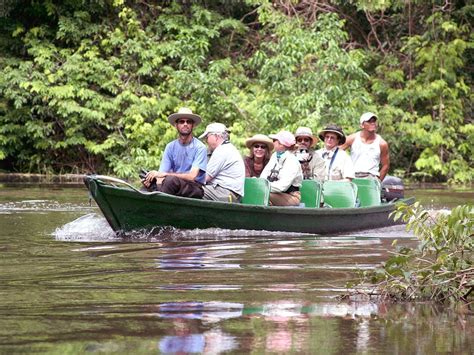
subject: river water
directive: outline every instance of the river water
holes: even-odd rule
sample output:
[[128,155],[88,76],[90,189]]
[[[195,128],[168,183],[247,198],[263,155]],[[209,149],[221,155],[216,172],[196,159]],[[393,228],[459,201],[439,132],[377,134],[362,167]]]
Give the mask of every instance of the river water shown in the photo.
[[[117,239],[94,203],[90,206],[86,188],[54,187],[22,187],[0,184],[0,353],[40,352],[55,353],[209,353],[319,353],[324,354],[357,353],[431,354],[436,353],[474,354],[474,315],[465,310],[454,310],[429,304],[388,304],[363,301],[339,301],[337,296],[345,292],[345,284],[356,277],[356,270],[373,268],[386,259],[395,238],[399,244],[415,245],[414,237],[399,226],[344,235],[324,236],[221,230],[166,231],[158,238],[138,234],[126,239]],[[425,206],[435,212],[473,201],[474,191],[470,190],[419,189],[411,191]]]

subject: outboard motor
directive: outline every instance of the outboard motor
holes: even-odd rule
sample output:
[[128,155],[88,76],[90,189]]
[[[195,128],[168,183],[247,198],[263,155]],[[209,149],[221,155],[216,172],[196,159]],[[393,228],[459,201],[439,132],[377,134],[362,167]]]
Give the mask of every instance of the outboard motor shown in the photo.
[[391,176],[387,175],[384,179],[381,185],[382,187],[382,199],[387,201],[387,202],[404,198],[404,187],[403,182],[399,177]]

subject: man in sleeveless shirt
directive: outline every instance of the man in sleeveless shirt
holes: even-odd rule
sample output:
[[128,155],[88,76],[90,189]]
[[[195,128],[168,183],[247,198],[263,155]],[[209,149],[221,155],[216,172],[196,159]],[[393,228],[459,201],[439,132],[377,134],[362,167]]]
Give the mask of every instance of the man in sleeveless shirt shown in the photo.
[[365,178],[378,178],[381,182],[388,172],[390,165],[390,160],[388,143],[379,135],[376,133],[378,128],[377,121],[377,117],[374,113],[366,112],[360,116],[360,124],[361,130],[347,137],[346,142],[340,146],[341,150],[350,147],[350,153],[354,168],[356,177]]

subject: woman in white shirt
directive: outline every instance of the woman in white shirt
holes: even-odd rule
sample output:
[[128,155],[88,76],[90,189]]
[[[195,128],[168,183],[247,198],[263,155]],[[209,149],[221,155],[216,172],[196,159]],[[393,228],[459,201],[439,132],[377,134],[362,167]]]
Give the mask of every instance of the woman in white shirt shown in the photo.
[[303,176],[300,163],[292,151],[296,143],[295,137],[291,132],[285,131],[280,131],[279,133],[269,136],[273,141],[274,148],[275,152],[271,156],[270,160],[259,177],[265,178],[270,181],[271,190],[270,197],[270,204],[277,206],[298,206],[301,200],[300,189]]
[[339,148],[339,145],[344,144],[346,140],[345,135],[341,128],[335,125],[329,125],[319,133],[319,137],[324,143],[324,148],[317,151],[321,156],[325,162],[326,172],[324,180],[334,180],[351,181],[355,175],[351,158],[345,151]]

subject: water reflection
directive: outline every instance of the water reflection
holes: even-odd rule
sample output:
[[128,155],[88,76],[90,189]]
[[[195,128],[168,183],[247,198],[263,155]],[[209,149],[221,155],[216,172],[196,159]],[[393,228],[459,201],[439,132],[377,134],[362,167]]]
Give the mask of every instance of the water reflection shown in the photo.
[[219,327],[199,333],[195,333],[200,328],[190,320],[200,320],[202,324],[211,323],[216,323],[226,319],[240,317],[242,314],[243,305],[238,303],[212,302],[172,302],[162,304],[158,306],[159,310],[156,315],[159,317],[173,320],[171,329],[174,334],[164,336],[159,342],[159,350],[164,353],[209,353],[218,354],[225,351],[229,351],[238,348],[238,343],[235,337],[225,333]]
[[230,249],[228,244],[225,249],[217,246],[211,247],[191,245],[177,245],[170,246],[164,245],[161,249],[162,255],[158,256],[157,265],[160,269],[169,270],[194,269],[239,269],[241,264],[229,262],[236,256],[245,252],[244,251],[248,246],[243,247],[239,249]]
[[169,353],[173,354],[180,353],[193,353],[214,354],[218,354],[236,349],[238,349],[238,343],[235,337],[229,335],[218,329],[213,329],[200,334],[187,334],[187,330],[185,326],[180,326],[181,330],[180,333],[185,333],[182,335],[166,336],[161,339],[159,343],[159,349],[161,353]]
[[69,191],[25,189],[21,191],[2,188],[0,192],[0,338],[0,353],[84,353],[91,352],[134,353],[264,353],[394,353],[474,353],[474,315],[468,311],[456,313],[449,309],[420,304],[392,305],[346,301],[339,303],[335,297],[346,292],[345,283],[354,279],[355,269],[375,267],[385,260],[395,238],[401,243],[415,243],[402,226],[345,235],[323,236],[257,231],[232,231],[216,229],[184,231],[165,228],[156,238],[139,231],[123,238],[116,237],[97,208],[87,206],[87,193],[81,189],[74,195]]

